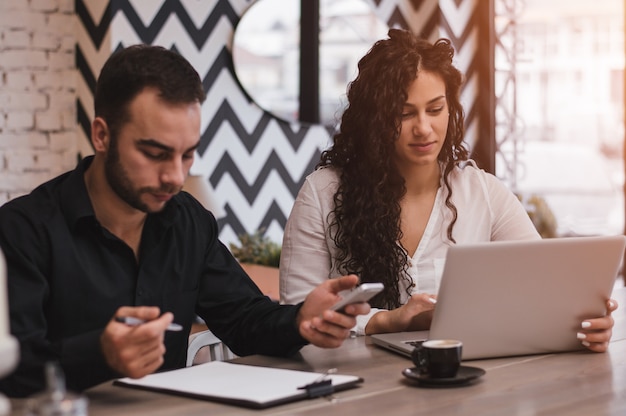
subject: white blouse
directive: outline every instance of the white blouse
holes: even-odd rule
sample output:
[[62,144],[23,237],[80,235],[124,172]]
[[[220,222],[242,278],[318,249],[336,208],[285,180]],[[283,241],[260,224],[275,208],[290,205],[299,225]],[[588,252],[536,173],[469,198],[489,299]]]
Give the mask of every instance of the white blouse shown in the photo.
[[[329,214],[334,207],[333,196],[338,186],[339,177],[334,168],[323,168],[314,172],[307,177],[296,199],[285,229],[280,262],[280,302],[289,304],[303,301],[307,294],[326,279],[343,275],[337,268],[336,256],[338,251],[329,233]],[[465,167],[457,168],[450,173],[449,181],[453,191],[451,200],[458,210],[458,217],[453,229],[453,236],[457,244],[463,244],[503,240],[541,239],[539,235],[521,203],[513,193],[494,176],[479,169],[470,161]],[[447,237],[447,229],[452,217],[451,211],[445,206],[446,188],[440,185],[435,203],[422,238],[415,252],[408,260],[410,277],[415,285],[411,293],[437,293],[443,270],[447,249],[452,244]],[[369,319],[381,309],[372,308],[370,314],[357,317],[356,333],[362,336]],[[405,303],[409,297],[405,290],[408,283],[403,280],[400,287],[401,303]]]

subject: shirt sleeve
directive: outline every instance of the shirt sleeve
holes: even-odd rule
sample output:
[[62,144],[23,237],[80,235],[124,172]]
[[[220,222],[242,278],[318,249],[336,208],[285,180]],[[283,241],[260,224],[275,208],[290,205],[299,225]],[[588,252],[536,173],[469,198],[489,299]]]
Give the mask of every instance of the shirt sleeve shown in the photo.
[[[337,255],[336,249],[329,240],[328,233],[329,222],[328,216],[334,203],[332,202],[335,190],[335,179],[332,173],[322,170],[310,175],[305,182],[296,199],[285,228],[282,247],[280,266],[280,301],[284,304],[290,304],[304,301],[309,292],[329,278],[338,277],[339,273],[332,269],[333,257]],[[356,335],[365,335],[365,328],[372,316],[382,309],[373,309],[366,315],[356,316],[357,324],[352,330]]]
[[289,356],[297,352],[300,348],[308,343],[300,334],[297,325],[297,316],[302,304],[292,305],[280,305],[263,294],[242,268],[230,252],[217,237],[217,226],[214,220],[208,225],[207,234],[214,236],[206,251],[204,271],[200,280],[196,312],[204,320],[211,331],[227,345],[236,355],[243,356],[253,354],[261,354],[273,356]]
[[312,184],[309,177],[305,182],[296,199],[285,228],[282,247],[280,265],[280,297],[281,303],[290,304],[303,301],[310,291],[331,277],[331,252],[326,240],[327,230],[327,214],[322,207],[334,193],[331,189],[325,188],[324,194],[319,193]]
[[[15,207],[0,210],[0,245],[6,257],[8,273],[7,281],[11,332],[20,342],[20,361],[15,371],[0,381],[0,390],[11,397],[23,397],[42,390],[45,386],[44,368],[47,362],[55,361],[60,363],[65,374],[68,389],[79,391],[117,376],[107,365],[101,350],[99,340],[101,331],[89,331],[74,336],[51,340],[47,337],[49,331],[45,308],[50,294],[49,282],[44,271],[51,260],[44,232],[33,220]],[[78,320],[81,311],[76,311]]]
[[358,315],[356,318],[357,324],[352,330],[357,336],[362,336],[366,335],[365,329],[371,318],[377,313],[383,311],[387,311],[387,309],[371,308],[369,313],[366,315]]
[[493,222],[492,221],[491,241],[520,240],[535,240],[541,238],[524,207],[517,197],[498,179],[492,175],[484,173],[484,184],[487,190]]

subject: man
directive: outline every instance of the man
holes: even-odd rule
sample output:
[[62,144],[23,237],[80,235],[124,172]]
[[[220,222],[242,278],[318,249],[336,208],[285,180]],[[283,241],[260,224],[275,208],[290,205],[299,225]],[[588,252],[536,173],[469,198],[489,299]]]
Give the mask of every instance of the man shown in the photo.
[[[26,396],[44,388],[44,363],[57,360],[64,370],[68,388],[79,391],[119,376],[140,377],[156,371],[185,366],[188,333],[195,314],[203,318],[211,330],[239,356],[253,353],[288,356],[308,343],[323,347],[338,347],[355,324],[355,315],[369,312],[368,304],[350,305],[343,314],[327,309],[340,298],[336,292],[353,287],[357,282],[356,275],[330,280],[316,288],[301,305],[276,305],[261,293],[218,238],[217,222],[192,196],[180,190],[192,164],[200,138],[201,104],[205,97],[198,74],[184,58],[166,49],[144,45],[131,47],[112,55],[101,71],[95,95],[95,116],[90,133],[95,155],[80,162],[76,169],[41,185],[30,194],[0,206],[0,245],[7,258],[11,332],[21,343],[21,358],[17,371],[0,382],[0,390],[10,396]],[[147,321],[137,327],[116,321],[125,316]],[[172,321],[183,325],[183,332],[165,331]]]

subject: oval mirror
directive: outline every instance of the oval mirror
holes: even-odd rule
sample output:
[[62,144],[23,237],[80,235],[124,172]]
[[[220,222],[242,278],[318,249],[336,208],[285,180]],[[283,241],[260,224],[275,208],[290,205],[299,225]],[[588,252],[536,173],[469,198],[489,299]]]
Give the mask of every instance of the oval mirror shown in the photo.
[[[257,0],[243,15],[235,30],[232,52],[235,71],[241,85],[260,107],[287,121],[298,121],[299,110],[300,44],[300,0]],[[377,39],[385,38],[389,27],[374,14],[371,7],[363,0],[320,0],[319,71],[319,103],[320,123],[327,125],[335,125],[345,105],[346,85],[357,75],[357,63]]]

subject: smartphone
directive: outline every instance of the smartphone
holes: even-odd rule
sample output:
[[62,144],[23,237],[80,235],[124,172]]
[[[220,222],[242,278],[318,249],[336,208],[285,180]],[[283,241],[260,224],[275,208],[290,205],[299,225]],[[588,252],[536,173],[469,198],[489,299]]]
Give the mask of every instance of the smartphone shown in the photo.
[[337,294],[343,298],[330,308],[333,310],[338,311],[342,311],[345,306],[354,303],[366,302],[379,292],[383,290],[384,286],[382,283],[364,283],[353,289],[342,291]]

